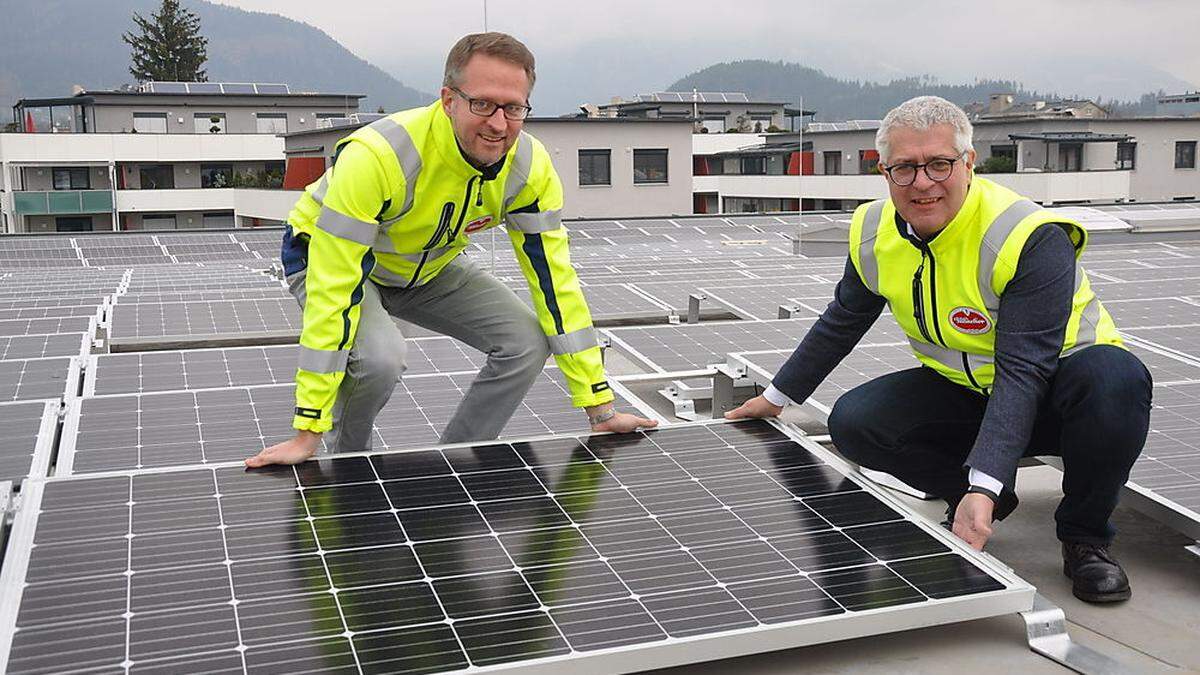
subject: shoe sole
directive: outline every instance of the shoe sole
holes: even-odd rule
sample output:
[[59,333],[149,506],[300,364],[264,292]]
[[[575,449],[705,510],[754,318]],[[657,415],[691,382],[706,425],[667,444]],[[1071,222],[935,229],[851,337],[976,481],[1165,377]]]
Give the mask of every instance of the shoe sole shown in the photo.
[[[1127,586],[1123,589],[1106,593],[1092,593],[1081,590],[1073,586],[1071,591],[1075,597],[1083,601],[1091,603],[1111,603],[1124,601],[1131,598],[1131,588]],[[1065,564],[1062,572],[1069,579],[1074,580]]]

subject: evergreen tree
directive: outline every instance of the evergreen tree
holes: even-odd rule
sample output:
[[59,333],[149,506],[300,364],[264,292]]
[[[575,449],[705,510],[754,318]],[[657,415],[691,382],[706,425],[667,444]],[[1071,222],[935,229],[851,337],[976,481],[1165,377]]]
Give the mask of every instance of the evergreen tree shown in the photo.
[[131,46],[132,66],[129,71],[139,82],[162,81],[207,82],[206,72],[202,67],[207,59],[206,51],[207,39],[200,35],[200,18],[191,11],[181,7],[178,0],[162,0],[161,8],[148,19],[135,12],[132,16],[140,35],[127,32],[121,38]]

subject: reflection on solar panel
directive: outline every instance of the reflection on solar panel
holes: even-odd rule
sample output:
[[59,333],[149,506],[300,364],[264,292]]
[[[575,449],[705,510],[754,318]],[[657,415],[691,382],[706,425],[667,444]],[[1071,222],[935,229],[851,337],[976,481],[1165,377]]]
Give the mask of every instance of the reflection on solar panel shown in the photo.
[[194,344],[209,346],[294,342],[298,338],[301,325],[301,312],[293,298],[266,299],[150,304],[146,303],[130,304],[118,303],[113,307],[110,334],[110,343],[114,351],[129,351],[139,348],[168,348],[179,345]]
[[4,570],[4,622],[0,627],[0,664],[10,672],[143,668],[180,672],[274,668],[290,671],[437,672],[541,659],[544,668],[626,671],[819,642],[1028,610],[1034,589],[953,542],[948,534],[907,518],[818,449],[808,450],[764,422],[670,429],[642,435],[566,438],[342,458],[252,473],[235,466],[29,483]]
[[0,480],[19,482],[27,476],[45,477],[49,466],[51,451],[58,420],[59,403],[50,401],[33,401],[13,403],[0,403],[0,452]]
[[[294,387],[290,384],[134,395],[98,396],[68,401],[56,475],[228,461],[244,458],[248,454],[293,436]],[[434,444],[475,376],[475,372],[402,377],[389,401],[376,420],[373,448],[379,449],[408,448]],[[584,431],[587,418],[570,405],[570,398],[558,369],[548,368],[534,385],[503,432],[504,436]],[[627,392],[616,386],[617,406],[628,406]]]
[[[91,355],[85,370],[84,396],[235,387],[293,382],[297,366],[297,347],[292,345]],[[406,377],[436,373],[475,371],[482,367],[486,356],[450,337],[411,338],[406,341]]]
[[79,389],[80,379],[79,362],[77,358],[62,357],[53,358],[0,361],[0,402],[52,399],[59,399],[65,396],[76,396]]
[[0,337],[0,360],[28,359],[61,356],[83,356],[88,352],[91,342],[91,335],[87,333],[62,333],[60,334],[32,335]]

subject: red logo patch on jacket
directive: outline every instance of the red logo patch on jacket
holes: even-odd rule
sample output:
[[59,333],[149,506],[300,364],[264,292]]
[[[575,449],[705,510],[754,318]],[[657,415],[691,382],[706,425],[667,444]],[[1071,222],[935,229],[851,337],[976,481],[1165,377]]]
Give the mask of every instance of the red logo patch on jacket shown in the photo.
[[471,221],[465,226],[465,232],[469,234],[483,229],[489,225],[493,220],[491,215],[487,215]]
[[991,324],[987,316],[972,307],[961,306],[953,309],[949,315],[949,320],[953,327],[961,333],[973,335],[986,333],[991,330]]

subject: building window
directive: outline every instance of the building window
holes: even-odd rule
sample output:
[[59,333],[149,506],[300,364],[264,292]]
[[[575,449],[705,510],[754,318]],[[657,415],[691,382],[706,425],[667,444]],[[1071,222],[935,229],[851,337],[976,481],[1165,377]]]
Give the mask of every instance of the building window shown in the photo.
[[287,117],[286,113],[258,113],[256,116],[256,132],[262,134],[278,134],[287,133]]
[[1117,149],[1116,168],[1132,170],[1136,168],[1136,142],[1118,142]]
[[61,216],[55,218],[55,230],[58,232],[80,232],[93,231],[94,228],[92,216]]
[[1017,156],[1017,146],[1009,143],[1004,145],[990,145],[990,156],[1001,158],[1010,159],[1015,163]]
[[202,164],[200,168],[201,188],[223,188],[232,187],[233,179],[233,168],[231,164]]
[[877,150],[871,149],[859,151],[859,174],[865,174],[876,173],[879,162],[879,155]]
[[740,157],[740,173],[743,175],[766,175],[766,165],[765,158],[761,156]]
[[141,189],[174,189],[174,173],[172,165],[141,165],[139,168],[140,183]]
[[579,169],[579,185],[583,186],[592,185],[611,185],[611,151],[607,149],[582,149],[578,151]]
[[840,151],[823,151],[824,165],[824,175],[841,175],[841,155]]
[[90,170],[86,167],[74,167],[70,168],[56,168],[52,169],[53,183],[54,190],[85,190],[90,189]]
[[235,217],[232,211],[225,212],[203,213],[202,218],[202,227],[205,229],[229,229],[235,227]]
[[226,133],[226,115],[223,113],[194,113],[194,132],[198,134],[221,134]]
[[175,214],[145,214],[142,219],[142,229],[147,230],[172,230],[177,229],[176,218]]
[[1177,141],[1175,145],[1175,160],[1174,167],[1177,169],[1192,169],[1196,168],[1196,153],[1197,141]]
[[701,127],[707,130],[706,133],[724,133],[726,129],[726,121],[724,116],[704,119],[701,123]]
[[167,117],[166,113],[135,113],[133,115],[133,131],[140,133],[167,133]]
[[633,154],[634,184],[663,184],[668,183],[668,149],[634,149]]

